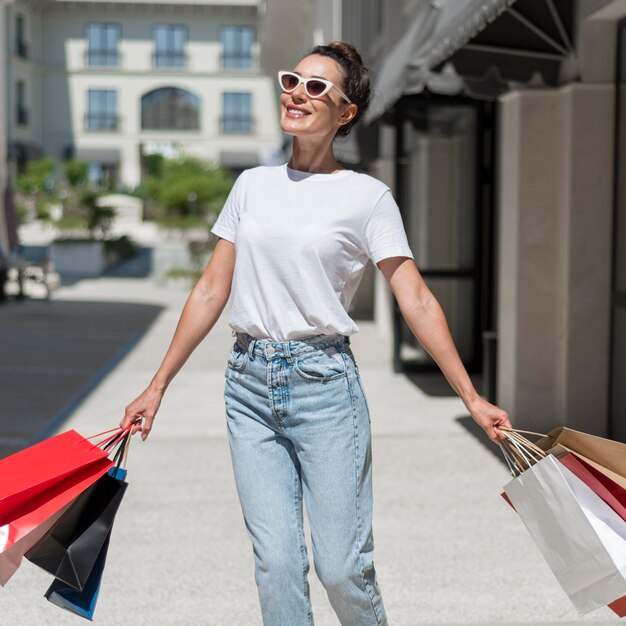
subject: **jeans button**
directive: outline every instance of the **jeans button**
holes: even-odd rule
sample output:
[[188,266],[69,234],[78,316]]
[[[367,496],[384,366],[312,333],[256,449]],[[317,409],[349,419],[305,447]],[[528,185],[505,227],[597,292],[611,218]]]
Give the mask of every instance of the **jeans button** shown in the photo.
[[267,351],[269,355],[273,355],[275,352],[275,348],[273,346],[269,345],[268,347],[267,345]]

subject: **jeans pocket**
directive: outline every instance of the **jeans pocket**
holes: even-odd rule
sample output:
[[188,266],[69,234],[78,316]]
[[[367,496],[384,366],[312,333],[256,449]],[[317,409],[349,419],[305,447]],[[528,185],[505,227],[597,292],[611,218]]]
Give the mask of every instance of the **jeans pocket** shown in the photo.
[[227,368],[236,371],[240,371],[244,370],[247,364],[248,360],[248,352],[235,345],[231,350],[228,355]]
[[346,368],[345,363],[338,349],[334,346],[330,346],[297,357],[294,363],[294,369],[299,376],[306,380],[318,382],[329,382],[346,376]]

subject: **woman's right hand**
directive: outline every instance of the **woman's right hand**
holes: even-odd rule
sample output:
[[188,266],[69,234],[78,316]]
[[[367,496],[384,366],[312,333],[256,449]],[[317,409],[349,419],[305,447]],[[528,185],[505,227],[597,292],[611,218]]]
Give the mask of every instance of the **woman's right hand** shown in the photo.
[[145,441],[152,428],[155,417],[160,405],[164,392],[149,385],[141,394],[126,407],[124,417],[120,423],[120,428],[126,428],[132,425],[131,434],[133,435],[137,432],[141,432],[141,438]]

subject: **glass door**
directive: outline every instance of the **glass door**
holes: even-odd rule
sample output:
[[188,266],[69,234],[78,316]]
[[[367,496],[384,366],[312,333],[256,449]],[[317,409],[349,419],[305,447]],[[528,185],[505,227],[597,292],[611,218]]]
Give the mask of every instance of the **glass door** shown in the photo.
[[[426,97],[406,97],[397,104],[396,131],[397,166],[396,179],[398,199],[409,241],[418,268],[443,309],[460,356],[468,369],[479,371],[482,357],[481,332],[492,326],[493,309],[491,296],[492,234],[485,229],[491,222],[492,193],[491,188],[491,134],[485,123],[487,103],[457,99]],[[394,318],[395,333],[394,364],[396,371],[429,370],[436,368],[436,364],[421,346],[402,317],[396,303]]]

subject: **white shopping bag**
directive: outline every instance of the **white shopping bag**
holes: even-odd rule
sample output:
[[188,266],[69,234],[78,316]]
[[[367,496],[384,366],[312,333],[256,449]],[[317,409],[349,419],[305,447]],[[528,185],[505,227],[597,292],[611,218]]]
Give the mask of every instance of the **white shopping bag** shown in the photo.
[[503,488],[559,582],[580,614],[585,614],[595,609],[606,605],[626,594],[626,522],[583,482],[553,456],[548,455],[515,478]]

